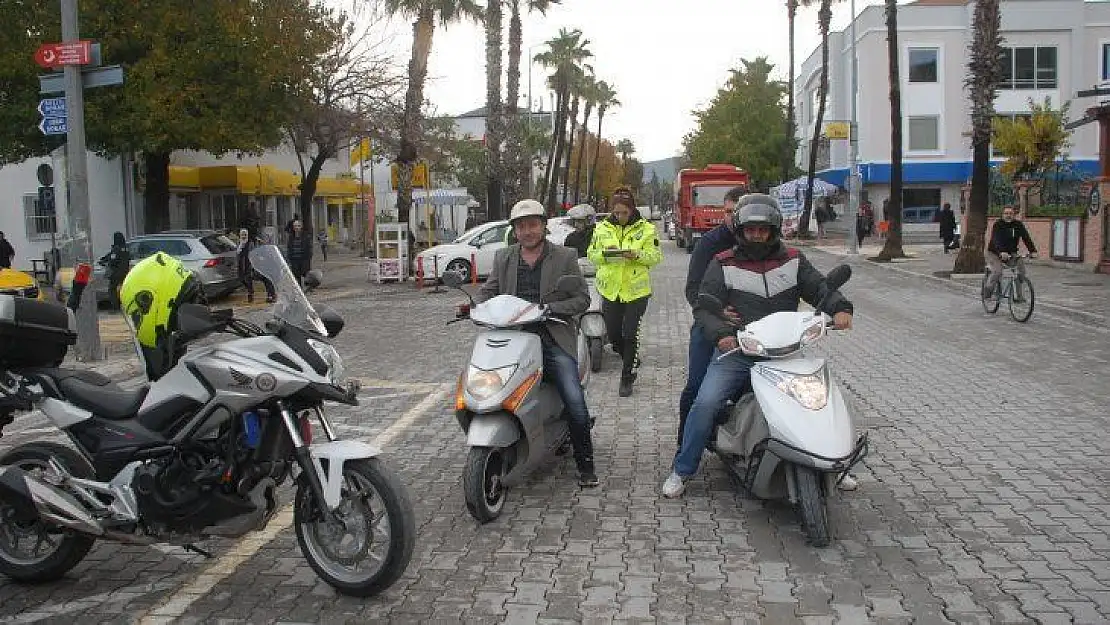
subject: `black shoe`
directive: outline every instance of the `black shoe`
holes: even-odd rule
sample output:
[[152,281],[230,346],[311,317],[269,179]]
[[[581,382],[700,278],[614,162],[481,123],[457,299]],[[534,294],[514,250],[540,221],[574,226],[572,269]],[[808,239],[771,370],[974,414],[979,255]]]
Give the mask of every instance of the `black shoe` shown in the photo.
[[622,376],[619,388],[619,397],[628,397],[632,395],[632,389],[635,378],[635,373],[630,375]]
[[582,488],[593,488],[599,486],[599,480],[595,473],[592,470],[588,471],[580,472],[578,481],[578,485]]

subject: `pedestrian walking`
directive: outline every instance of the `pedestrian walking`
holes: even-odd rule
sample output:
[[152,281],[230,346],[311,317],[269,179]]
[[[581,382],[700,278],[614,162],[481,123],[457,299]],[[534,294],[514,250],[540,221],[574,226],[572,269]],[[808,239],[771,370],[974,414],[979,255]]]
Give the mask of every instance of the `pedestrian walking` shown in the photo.
[[944,254],[948,254],[950,250],[958,248],[954,243],[956,236],[957,223],[955,215],[949,202],[945,202],[939,214],[939,225],[940,237],[943,242],[943,248]]
[[260,240],[253,236],[247,228],[241,228],[239,232],[239,242],[237,250],[237,257],[238,273],[247,293],[248,303],[253,302],[254,294],[254,277],[260,278],[267,293],[267,302],[272,304],[276,300],[274,287],[270,280],[254,271],[250,261],[249,255],[252,250],[260,244]]
[[872,235],[874,219],[874,214],[870,202],[864,201],[860,207],[859,213],[857,217],[856,230],[858,245],[862,247],[865,238]]
[[621,397],[630,397],[640,362],[638,351],[641,323],[652,291],[649,271],[663,259],[654,225],[637,211],[634,197],[630,188],[621,186],[613,193],[610,217],[597,224],[587,255],[596,268],[596,286],[602,298],[602,311],[613,350],[622,357],[623,365],[619,391]]
[[0,268],[11,268],[13,259],[15,255],[15,250],[6,238],[4,233],[0,230]]
[[321,251],[322,257],[325,262],[328,260],[328,228],[326,227],[321,229],[317,236]]
[[292,229],[287,242],[287,258],[292,272],[298,283],[303,285],[304,276],[310,271],[314,245],[310,233],[305,230],[302,222],[298,219],[293,222]]
[[121,303],[119,293],[120,288],[130,268],[130,262],[131,258],[124,234],[118,231],[113,234],[113,244],[109,253],[99,259],[98,263],[106,268],[111,305],[115,308],[121,308]]

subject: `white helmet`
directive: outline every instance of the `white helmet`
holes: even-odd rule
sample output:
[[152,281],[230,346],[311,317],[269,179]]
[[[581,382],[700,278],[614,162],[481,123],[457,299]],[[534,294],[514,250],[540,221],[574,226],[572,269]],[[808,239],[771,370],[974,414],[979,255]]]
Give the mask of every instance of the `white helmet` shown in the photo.
[[510,225],[521,218],[534,216],[546,220],[546,213],[541,203],[532,199],[527,199],[517,202],[511,209],[509,220]]
[[566,216],[571,219],[592,219],[596,213],[595,208],[588,204],[577,204],[567,211]]

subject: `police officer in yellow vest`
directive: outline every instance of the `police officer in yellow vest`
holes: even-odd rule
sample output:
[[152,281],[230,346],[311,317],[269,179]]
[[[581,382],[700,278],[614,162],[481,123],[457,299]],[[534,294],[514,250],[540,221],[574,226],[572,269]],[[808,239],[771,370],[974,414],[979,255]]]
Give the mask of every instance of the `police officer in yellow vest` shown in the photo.
[[630,396],[639,364],[638,351],[638,338],[641,321],[652,293],[649,270],[662,260],[662,254],[654,225],[638,213],[632,191],[623,185],[613,192],[611,213],[609,218],[597,224],[587,255],[596,268],[596,286],[603,299],[602,306],[609,339],[615,352],[622,356],[623,366],[619,392],[620,397]]

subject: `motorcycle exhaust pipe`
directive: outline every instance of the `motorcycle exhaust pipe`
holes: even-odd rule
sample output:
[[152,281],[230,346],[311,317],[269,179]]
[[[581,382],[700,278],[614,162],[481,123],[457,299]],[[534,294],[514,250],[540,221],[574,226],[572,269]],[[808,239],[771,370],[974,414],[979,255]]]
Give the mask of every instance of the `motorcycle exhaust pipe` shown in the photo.
[[0,499],[17,510],[17,518],[28,520],[40,519],[67,528],[95,536],[102,536],[106,530],[75,499],[63,491],[38,479],[19,467],[13,466],[2,466],[0,470]]

